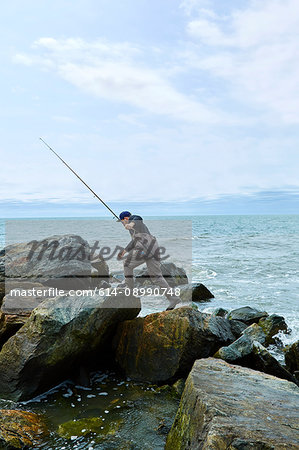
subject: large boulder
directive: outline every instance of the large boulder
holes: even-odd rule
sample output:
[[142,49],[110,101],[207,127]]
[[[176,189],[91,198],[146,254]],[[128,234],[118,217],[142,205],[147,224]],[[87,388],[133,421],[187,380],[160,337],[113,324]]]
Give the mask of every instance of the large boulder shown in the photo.
[[8,449],[39,448],[43,437],[48,434],[47,429],[43,420],[39,415],[27,411],[17,410],[0,410],[0,448]]
[[257,323],[260,319],[268,316],[268,313],[264,311],[260,311],[255,308],[254,308],[247,306],[246,307],[242,307],[231,311],[226,317],[230,320],[236,320],[241,321],[247,324],[247,325],[251,325],[253,323]]
[[299,379],[299,340],[286,348],[285,353],[285,360],[286,368]]
[[275,344],[277,341],[274,337],[278,332],[282,331],[286,333],[288,331],[288,327],[285,321],[284,317],[281,316],[276,314],[272,314],[272,315],[260,319],[258,323],[258,324],[263,330],[266,335],[266,345],[273,344]]
[[265,335],[255,330],[253,333],[245,333],[238,339],[230,345],[219,349],[214,356],[217,358],[221,358],[227,362],[251,368],[257,370],[294,382],[297,382],[292,375],[271,355],[261,343],[265,341]]
[[250,369],[228,364],[223,361],[210,358],[196,361],[191,372],[188,377],[177,414],[166,442],[166,450],[184,450],[188,449],[267,450],[273,449],[282,450],[297,450],[299,446],[298,424],[299,420],[299,389],[292,383]]
[[97,354],[99,364],[108,347],[116,325],[123,320],[132,319],[137,316],[140,311],[140,300],[135,297],[127,297],[120,295],[105,297],[94,295],[78,297],[68,295],[44,301],[39,307],[34,310],[29,318],[19,331],[5,343],[0,353],[0,397],[16,401],[29,399],[53,386],[67,377],[87,358]]
[[6,282],[10,280],[29,281],[40,282],[44,285],[65,288],[87,287],[95,280],[91,280],[91,275],[94,270],[97,271],[99,279],[107,279],[109,276],[109,270],[105,261],[98,255],[96,261],[93,249],[87,241],[77,235],[70,235],[56,235],[46,238],[41,241],[33,241],[10,245],[5,248],[5,264],[5,272]]
[[195,359],[210,356],[225,343],[231,343],[234,339],[230,329],[230,324],[228,320],[221,317],[217,317],[202,313],[189,307],[183,307],[178,309],[152,314],[119,324],[113,343],[116,361],[127,376],[135,380],[146,381],[156,383],[161,382],[184,375],[190,370]]
[[[173,287],[189,283],[188,282],[188,278],[186,273],[184,269],[177,266],[173,263],[161,263],[161,270],[164,277],[170,286]],[[135,276],[135,282],[137,286],[141,286],[149,284],[152,284],[150,278],[147,267],[137,270]]]

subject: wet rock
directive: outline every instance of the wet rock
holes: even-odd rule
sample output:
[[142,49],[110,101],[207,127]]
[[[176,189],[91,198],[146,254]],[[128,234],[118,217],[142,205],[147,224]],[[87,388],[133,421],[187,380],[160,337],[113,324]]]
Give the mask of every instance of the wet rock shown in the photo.
[[215,309],[212,313],[213,316],[225,317],[228,313],[228,311],[222,308],[219,308]]
[[211,358],[196,361],[191,372],[188,376],[178,411],[166,443],[166,450],[204,449],[257,450],[283,449],[294,450],[299,448],[299,411],[298,407],[299,399],[299,389],[292,383],[250,369],[228,364],[223,361]]
[[242,335],[244,335],[248,336],[253,340],[257,341],[262,344],[265,344],[266,340],[266,336],[263,330],[260,326],[255,323],[243,330]]
[[[188,278],[186,273],[184,269],[177,266],[173,263],[161,263],[161,270],[164,277],[170,286],[173,287],[189,283],[188,282]],[[145,285],[152,284],[148,272],[147,267],[135,271],[135,280],[136,286],[141,286]]]
[[214,298],[213,294],[202,284],[200,283],[192,283],[188,284],[187,284],[179,286],[180,292],[180,298],[181,298],[183,302],[191,302],[189,301],[198,302],[205,302],[210,301],[211,298]]
[[46,427],[41,417],[33,413],[19,410],[0,410],[0,444],[1,448],[15,449],[32,448],[38,448],[42,438],[48,434]]
[[236,338],[236,339],[240,337],[241,336],[243,331],[247,328],[247,325],[243,322],[236,320],[230,320],[231,330],[234,335]]
[[[299,340],[286,348],[285,353],[285,360],[286,368],[293,374],[299,371]],[[298,375],[296,373],[296,377],[299,379]]]
[[59,297],[45,301],[37,308],[33,312],[21,329],[5,343],[0,353],[0,397],[17,401],[30,399],[36,395],[47,390],[67,377],[87,358],[97,354],[99,363],[109,347],[109,343],[115,327],[119,322],[136,317],[140,311],[140,299],[133,297],[127,297],[120,295],[113,297],[103,297],[97,295],[80,297],[68,296]]
[[211,300],[209,299],[214,298],[214,295],[210,292],[208,288],[207,288],[201,283],[195,283],[197,284],[192,284],[192,301],[197,302]]
[[119,324],[113,343],[116,361],[127,376],[136,380],[158,383],[167,381],[185,374],[190,370],[195,359],[202,358],[214,354],[214,349],[221,347],[223,342],[230,343],[235,339],[230,330],[230,324],[228,320],[220,317],[214,317],[186,307],[152,314]]
[[297,382],[294,378],[263,346],[261,343],[255,340],[249,334],[245,334],[229,346],[220,348],[215,354],[215,358],[220,358],[227,362],[251,368],[263,372],[294,382]]
[[183,378],[179,378],[173,385],[173,387],[176,392],[178,396],[181,396],[183,392],[185,385],[186,380]]
[[264,311],[260,311],[254,308],[252,308],[248,306],[244,307],[242,307],[234,310],[229,313],[227,317],[230,320],[238,320],[250,325],[253,323],[257,323],[260,319],[268,316],[268,313]]
[[280,316],[276,314],[273,314],[267,317],[266,317],[259,320],[258,325],[262,328],[266,335],[266,345],[277,343],[274,337],[279,331],[287,332],[288,328],[286,323],[284,317]]
[[92,268],[96,267],[99,280],[109,278],[109,269],[105,261],[99,256],[96,261],[90,262],[94,259],[93,250],[89,245],[88,242],[77,235],[55,235],[40,241],[35,241],[9,245],[5,249],[5,266],[5,273],[6,279],[13,279],[21,283],[30,279],[35,282],[42,282],[44,285],[68,289],[88,287],[94,283],[94,277],[91,281]]

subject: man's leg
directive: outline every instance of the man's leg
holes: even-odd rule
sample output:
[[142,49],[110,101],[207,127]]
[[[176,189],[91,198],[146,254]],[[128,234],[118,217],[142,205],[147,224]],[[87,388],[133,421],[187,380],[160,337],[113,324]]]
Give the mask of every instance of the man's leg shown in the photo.
[[134,284],[133,269],[137,267],[145,262],[135,250],[131,250],[133,251],[129,252],[125,260],[124,261],[124,271],[125,281],[128,288],[132,291],[134,286]]
[[[163,276],[161,269],[161,265],[159,261],[154,258],[153,258],[146,260],[146,262],[149,274],[153,283],[157,285],[161,288],[164,288],[168,290],[166,291],[171,291],[171,288]],[[181,302],[181,300],[179,296],[168,294],[166,292],[165,297],[169,300],[170,304],[168,308],[166,309],[169,310],[174,309],[175,305]]]

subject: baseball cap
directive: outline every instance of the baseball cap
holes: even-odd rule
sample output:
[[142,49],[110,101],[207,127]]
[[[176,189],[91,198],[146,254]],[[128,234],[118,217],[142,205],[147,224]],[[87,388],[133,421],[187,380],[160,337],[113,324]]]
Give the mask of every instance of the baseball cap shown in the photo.
[[126,217],[130,217],[131,215],[132,214],[128,211],[124,211],[120,213],[119,216],[119,220],[117,221],[120,221],[124,219]]

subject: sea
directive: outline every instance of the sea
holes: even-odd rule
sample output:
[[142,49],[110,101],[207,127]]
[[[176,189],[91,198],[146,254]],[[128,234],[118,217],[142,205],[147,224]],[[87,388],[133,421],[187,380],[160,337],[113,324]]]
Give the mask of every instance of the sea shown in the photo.
[[[284,316],[289,328],[289,333],[279,335],[285,346],[299,339],[299,215],[222,215],[220,216],[152,217],[143,219],[156,236],[169,250],[169,260],[184,267],[191,281],[203,283],[215,296],[211,301],[196,304],[200,310],[208,313],[220,307],[228,310],[248,306]],[[165,391],[158,391],[156,387],[135,383],[131,380],[118,378],[118,374],[99,372],[92,374],[92,386],[88,388],[67,381],[53,390],[29,403],[17,406],[45,415],[51,432],[40,448],[55,449],[107,449],[111,448],[158,449],[164,447],[165,437],[159,430],[171,426],[179,402]],[[17,227],[11,222],[0,221],[0,248],[12,242],[25,241],[34,227],[40,231],[40,238],[72,231],[77,234],[80,229],[84,238],[94,240],[93,229],[101,227],[101,235],[109,234],[118,224],[112,220],[69,218],[65,219],[33,219],[17,219]],[[84,425],[84,420],[95,416],[119,425],[120,431],[109,435],[109,440],[96,434],[73,433],[68,439],[57,435],[57,430],[63,422],[70,422]],[[150,298],[141,311],[141,315],[165,309],[166,303],[164,299]],[[108,261],[111,270],[121,271],[121,265],[115,258]],[[122,245],[129,239],[124,229],[120,239]],[[13,406],[1,399],[0,406],[4,408]]]

